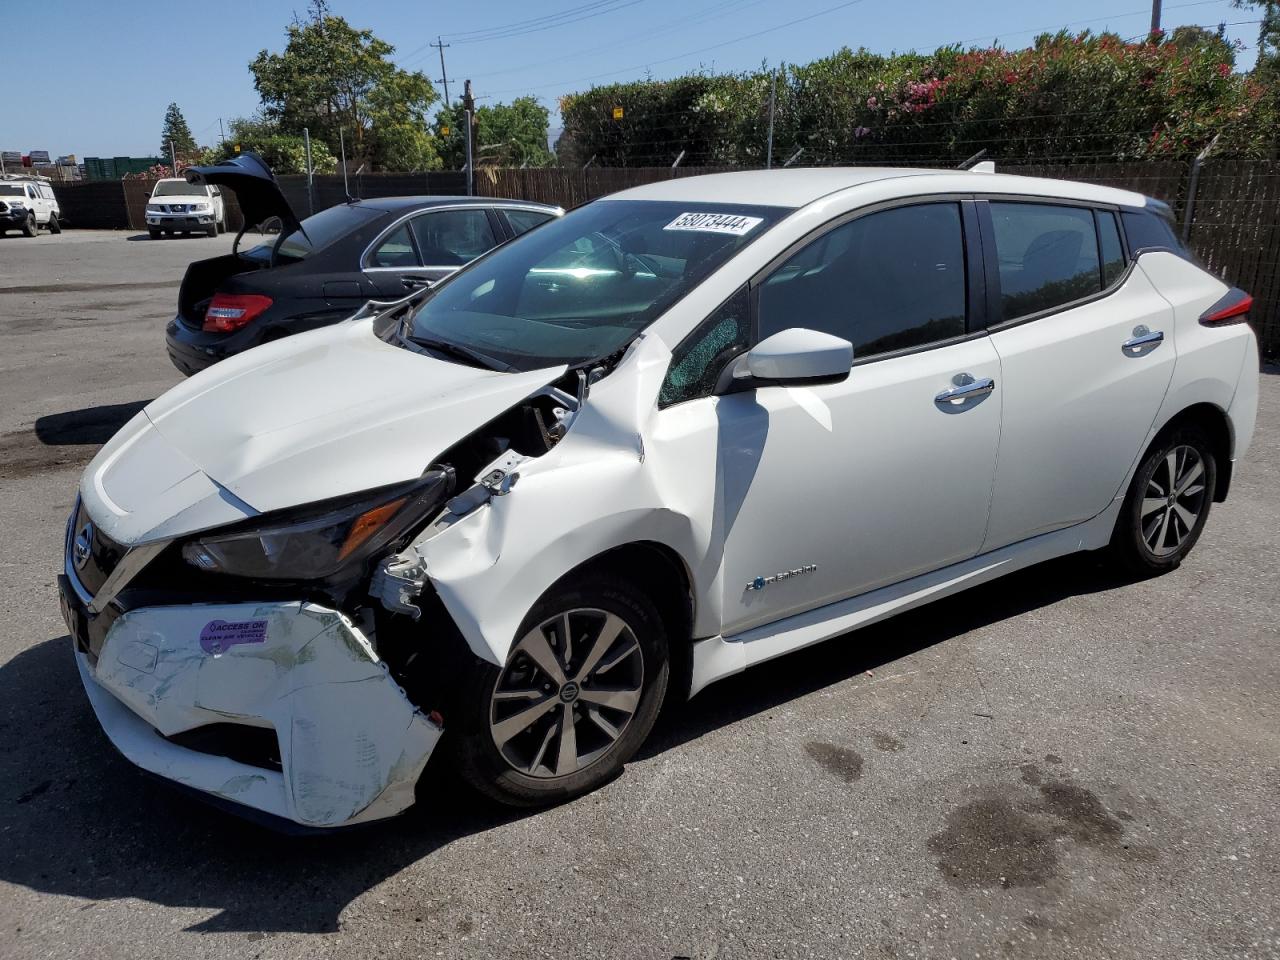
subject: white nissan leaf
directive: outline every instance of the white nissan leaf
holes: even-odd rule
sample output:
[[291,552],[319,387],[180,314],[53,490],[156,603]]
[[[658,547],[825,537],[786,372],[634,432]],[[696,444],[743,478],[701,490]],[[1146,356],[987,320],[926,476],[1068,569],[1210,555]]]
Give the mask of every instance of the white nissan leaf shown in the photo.
[[482,257],[437,287],[328,328],[249,350],[173,388],[127,424],[87,466],[67,529],[61,597],[85,691],[108,738],[132,763],[225,806],[291,829],[326,829],[387,817],[408,808],[428,758],[438,747],[468,783],[506,804],[539,805],[581,794],[614,777],[646,738],[664,701],[691,696],[718,679],[821,640],[858,643],[855,628],[1026,566],[1076,551],[1106,549],[1135,572],[1171,570],[1194,546],[1254,432],[1260,362],[1246,295],[1207,273],[1182,247],[1164,205],[1118,189],[981,172],[819,168],[681,178],[625,191],[579,208]]

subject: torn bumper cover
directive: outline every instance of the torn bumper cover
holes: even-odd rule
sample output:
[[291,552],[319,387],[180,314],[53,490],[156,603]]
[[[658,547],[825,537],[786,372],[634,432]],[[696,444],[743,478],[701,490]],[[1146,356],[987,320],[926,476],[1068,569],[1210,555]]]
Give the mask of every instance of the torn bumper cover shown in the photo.
[[[127,611],[110,627],[96,664],[77,650],[78,665],[89,700],[107,736],[126,758],[148,772],[228,802],[308,827],[328,828],[365,822],[397,814],[413,803],[415,784],[442,731],[407,699],[361,631],[341,613],[306,601],[149,607]],[[244,750],[242,744],[269,742],[273,734],[278,750]],[[192,732],[218,731],[219,737],[199,739]]]

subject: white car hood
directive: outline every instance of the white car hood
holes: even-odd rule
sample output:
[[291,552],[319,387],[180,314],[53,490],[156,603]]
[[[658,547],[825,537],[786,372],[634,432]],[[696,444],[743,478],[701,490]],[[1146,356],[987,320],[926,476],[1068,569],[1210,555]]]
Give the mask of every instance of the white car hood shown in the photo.
[[385,343],[373,335],[371,319],[342,324],[255,348],[204,371],[153,401],[102,449],[85,471],[80,492],[99,529],[120,543],[131,544],[170,538],[266,512],[414,479],[449,446],[563,374],[564,366],[524,373],[501,373],[435,359]]

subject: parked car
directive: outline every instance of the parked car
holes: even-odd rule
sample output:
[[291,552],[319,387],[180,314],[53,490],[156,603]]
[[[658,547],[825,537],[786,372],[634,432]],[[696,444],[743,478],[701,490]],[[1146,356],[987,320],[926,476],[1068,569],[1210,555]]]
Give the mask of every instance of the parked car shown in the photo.
[[226,230],[225,205],[219,186],[188,182],[185,178],[165,178],[157,181],[146,206],[145,217],[150,238],[154,240],[172,234],[204,233],[211,238]]
[[412,196],[349,201],[299,221],[267,167],[256,155],[244,154],[215,166],[190,169],[187,175],[211,186],[221,185],[236,193],[247,224],[276,223],[279,230],[251,247],[243,244],[252,234],[240,234],[234,253],[190,264],[181,287],[178,314],[165,330],[169,355],[179,370],[189,375],[254,346],[344,320],[370,299],[399,300],[412,290],[431,285],[497,245],[563,213],[561,208],[542,204],[485,198]]
[[328,828],[386,817],[409,807],[423,766],[438,744],[469,784],[508,805],[546,804],[580,794],[611,779],[644,741],[664,700],[685,698],[730,674],[853,629],[1053,557],[1098,549],[1143,575],[1174,569],[1195,545],[1253,435],[1258,395],[1259,347],[1246,321],[1251,300],[1196,265],[1170,227],[1167,208],[1132,192],[1084,184],[985,173],[861,168],[764,171],[671,179],[587,204],[474,262],[439,285],[340,324],[247,352],[153,400],[87,466],[67,529],[61,596],[85,690],[108,737],[134,764],[243,812],[297,828]]
[[3,173],[0,177],[0,236],[10,229],[20,229],[25,236],[34,238],[42,225],[53,235],[61,232],[59,203],[47,178],[36,176]]

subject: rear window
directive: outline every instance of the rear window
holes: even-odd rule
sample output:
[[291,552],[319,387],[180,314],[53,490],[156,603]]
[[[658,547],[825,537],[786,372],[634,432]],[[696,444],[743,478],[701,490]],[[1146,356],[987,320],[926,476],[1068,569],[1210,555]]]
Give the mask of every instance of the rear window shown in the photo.
[[301,229],[293,231],[281,240],[277,249],[277,255],[279,259],[301,260],[326,247],[337,240],[362,227],[382,212],[352,204],[342,204],[322,211],[301,221]]
[[9,184],[0,184],[0,196],[16,196],[20,197],[24,195],[24,190],[21,185]]

